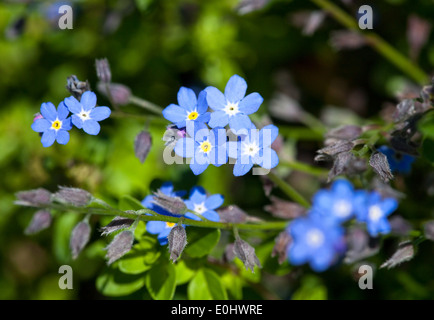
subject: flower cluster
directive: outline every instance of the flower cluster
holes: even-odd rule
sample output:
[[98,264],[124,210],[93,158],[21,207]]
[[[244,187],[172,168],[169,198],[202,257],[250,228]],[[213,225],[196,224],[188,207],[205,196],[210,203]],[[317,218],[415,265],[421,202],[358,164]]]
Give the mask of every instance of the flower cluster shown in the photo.
[[[174,201],[181,198],[185,205],[190,211],[183,214],[170,213],[169,206],[163,208],[162,204],[156,201],[156,195],[147,195],[142,202],[142,205],[147,208],[152,210],[161,215],[176,217],[180,217],[182,216],[188,219],[198,220],[202,217],[208,220],[216,222],[220,222],[220,216],[215,210],[223,204],[224,200],[223,196],[219,194],[208,195],[204,188],[196,186],[191,189],[188,199],[182,199],[186,194],[186,191],[175,191],[172,182],[166,182],[160,187],[159,192],[169,197]],[[176,223],[172,223],[163,221],[148,221],[146,227],[147,231],[152,234],[156,234],[158,240],[161,245],[166,245],[168,242],[168,235]],[[185,220],[184,220],[187,224],[189,223]]]
[[290,262],[295,265],[299,265],[309,262],[312,269],[319,272],[325,270],[333,264],[345,249],[343,224],[354,218],[359,222],[365,223],[368,233],[373,237],[390,232],[391,228],[387,218],[397,208],[398,204],[394,198],[384,198],[376,191],[355,190],[351,183],[345,180],[338,180],[333,183],[330,190],[320,190],[314,195],[312,207],[307,216],[295,219],[286,230],[292,236],[292,241],[288,247],[288,257]]
[[[273,125],[267,126],[258,131],[248,116],[257,111],[264,100],[258,93],[252,93],[246,96],[247,84],[245,80],[238,75],[234,75],[229,80],[223,93],[215,87],[208,87],[200,92],[198,96],[189,88],[181,87],[178,93],[178,105],[172,104],[163,110],[163,116],[174,124],[180,130],[189,134],[177,140],[174,150],[177,155],[186,158],[190,158],[190,167],[195,175],[201,174],[210,164],[218,167],[228,162],[228,157],[236,159],[233,172],[236,177],[246,174],[256,164],[266,169],[274,168],[279,162],[277,154],[270,146],[278,135],[278,128]],[[225,126],[229,126],[235,141],[229,141]],[[214,111],[208,113],[208,107]]]
[[[66,145],[69,142],[70,136],[68,131],[71,130],[73,125],[91,135],[97,135],[100,131],[100,126],[98,122],[108,118],[112,112],[107,106],[96,107],[97,99],[95,94],[90,91],[85,91],[81,97],[80,101],[72,96],[65,99],[61,102],[56,110],[55,106],[50,102],[42,103],[39,114],[35,116],[32,126],[33,130],[42,134],[41,138],[41,142],[44,147],[49,147],[56,141],[60,144]],[[68,117],[70,112],[72,117]]]

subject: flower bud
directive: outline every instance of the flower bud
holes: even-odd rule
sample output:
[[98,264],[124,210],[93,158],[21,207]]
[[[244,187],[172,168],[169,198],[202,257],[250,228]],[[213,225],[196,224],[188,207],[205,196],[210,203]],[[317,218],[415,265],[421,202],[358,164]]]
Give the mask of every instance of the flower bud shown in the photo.
[[248,214],[246,213],[236,205],[229,205],[229,206],[218,209],[217,212],[219,214],[220,218],[220,222],[233,223],[243,223],[247,221],[248,219]]
[[411,260],[414,256],[414,247],[411,241],[406,241],[401,243],[400,243],[397,250],[392,256],[392,257],[382,264],[380,268],[388,267],[386,268],[390,269],[397,266],[402,263]]
[[[121,84],[113,83],[108,84],[106,83],[100,82],[97,86],[98,91],[106,97],[110,99],[111,98],[113,103],[117,105],[125,105],[129,103],[129,100],[131,96],[131,90],[126,86]],[[110,95],[108,94],[108,90],[110,91]]]
[[40,189],[36,189],[27,191],[21,191],[17,193],[16,194],[17,199],[14,204],[25,206],[38,206],[43,204],[47,204],[51,202],[51,193],[45,189],[41,188],[38,188]]
[[273,257],[278,256],[278,260],[279,264],[282,264],[287,258],[287,250],[289,245],[291,241],[291,237],[288,233],[287,231],[283,231],[276,237],[275,241],[275,245],[272,252],[271,256]]
[[424,224],[424,234],[427,239],[434,241],[434,220],[431,220]]
[[272,195],[270,199],[273,204],[264,206],[264,210],[270,213],[275,217],[285,219],[292,219],[303,215],[307,212],[305,208],[295,203],[288,201],[286,201]]
[[174,197],[168,196],[163,193],[159,190],[156,192],[154,192],[153,201],[153,203],[168,211],[173,214],[177,215],[181,215],[185,214],[188,210],[187,206],[186,205],[183,200],[179,197]]
[[52,219],[52,217],[49,211],[45,210],[38,210],[33,216],[31,221],[26,229],[24,233],[27,235],[34,234],[42,230],[47,228],[51,225]]
[[83,82],[78,79],[75,75],[71,75],[71,76],[67,78],[67,84],[66,88],[76,99],[80,101],[83,93],[91,90],[89,82],[87,80]]
[[86,221],[81,221],[76,225],[72,231],[70,239],[70,246],[71,254],[73,259],[76,259],[88,242],[90,238],[91,228],[88,222]]
[[134,235],[132,231],[126,230],[116,235],[112,242],[107,246],[107,252],[106,257],[108,260],[108,266],[114,262],[131,250],[133,243],[134,239]]
[[251,269],[252,273],[254,272],[254,266],[256,265],[260,268],[262,267],[261,266],[260,262],[255,253],[255,249],[246,242],[238,237],[235,242],[234,247],[234,252],[237,257],[243,262],[246,268],[246,270]]
[[111,71],[109,63],[106,57],[102,59],[96,59],[96,68],[97,76],[100,81],[104,83],[110,83],[111,81]]
[[124,229],[129,227],[134,223],[133,219],[126,218],[119,216],[117,216],[108,224],[100,229],[100,231],[102,231],[101,235],[107,235],[119,230]]
[[168,247],[170,255],[170,259],[174,262],[176,261],[181,254],[187,244],[187,236],[184,227],[183,227],[179,225],[175,225],[177,226],[173,227],[168,236],[168,243],[169,243]]
[[374,170],[377,175],[386,183],[394,178],[394,177],[390,169],[390,168],[386,155],[380,152],[374,152],[371,156],[369,162],[369,163]]
[[140,160],[141,163],[145,163],[144,162],[151,148],[152,144],[152,138],[149,132],[145,131],[141,131],[136,137],[134,143],[134,148],[136,157]]
[[78,207],[82,207],[88,205],[92,199],[92,195],[88,192],[84,190],[77,188],[63,187],[59,187],[59,191],[54,194],[55,199],[63,203],[70,204],[71,204]]

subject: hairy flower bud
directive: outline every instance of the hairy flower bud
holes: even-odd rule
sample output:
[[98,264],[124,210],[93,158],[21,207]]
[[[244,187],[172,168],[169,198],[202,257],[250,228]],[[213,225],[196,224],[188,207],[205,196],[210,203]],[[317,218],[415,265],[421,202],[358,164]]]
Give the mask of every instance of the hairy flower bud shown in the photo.
[[272,204],[264,206],[264,210],[270,213],[275,217],[285,219],[292,219],[303,215],[307,212],[305,208],[295,203],[288,201],[286,201],[272,195],[270,198]]
[[187,244],[187,236],[184,227],[183,227],[179,225],[175,225],[177,226],[173,227],[168,236],[168,243],[169,243],[168,247],[170,255],[170,259],[174,262],[176,261],[181,254]]
[[[129,100],[132,94],[131,95],[131,90],[126,86],[121,84],[115,83],[111,83],[109,84],[101,82],[96,85],[98,86],[97,87],[98,91],[106,97],[113,100],[112,101],[112,102],[117,105],[125,105],[129,103]],[[109,89],[110,95],[108,92]]]
[[271,256],[273,257],[278,256],[278,260],[279,264],[282,264],[287,258],[287,253],[288,247],[291,242],[291,237],[288,233],[287,231],[283,231],[276,237],[275,241],[275,245],[272,252]]
[[72,231],[70,239],[70,246],[71,254],[73,259],[76,259],[88,242],[90,238],[91,228],[88,222],[86,221],[81,221],[76,225]]
[[82,207],[88,205],[92,199],[92,195],[88,192],[84,190],[77,188],[63,187],[59,187],[59,191],[54,194],[54,198],[59,201],[63,203],[71,204],[78,207]]
[[45,210],[39,210],[33,215],[32,219],[29,224],[25,231],[25,234],[30,235],[30,234],[34,234],[42,230],[47,228],[51,225],[52,219],[52,217],[49,211]]
[[102,59],[96,59],[96,68],[97,76],[100,81],[104,83],[110,83],[111,81],[111,71],[109,63],[106,57]]
[[180,215],[181,215],[185,214],[188,210],[187,206],[181,198],[176,196],[174,197],[169,196],[165,194],[159,190],[156,191],[158,192],[154,192],[153,201],[153,203],[159,206],[173,214]]
[[231,206],[224,207],[217,210],[218,213],[220,217],[220,222],[233,223],[243,223],[247,221],[248,215],[247,213],[246,213],[236,205],[229,205]]
[[119,216],[117,216],[108,224],[100,229],[100,231],[102,231],[101,235],[107,235],[119,230],[124,229],[129,227],[134,223],[133,219],[126,218]]
[[381,268],[387,267],[389,269],[393,268],[404,262],[411,260],[414,256],[415,250],[414,252],[414,247],[411,241],[407,241],[400,243],[397,250],[392,256],[392,257],[382,264],[380,267]]
[[67,78],[67,84],[66,88],[76,99],[80,101],[83,93],[91,90],[90,85],[88,81],[81,81],[74,75],[72,75]]
[[434,220],[431,220],[424,224],[424,234],[427,239],[434,241]]
[[246,267],[246,270],[251,269],[252,273],[254,272],[254,266],[256,265],[260,268],[261,268],[261,264],[255,253],[255,249],[246,242],[238,237],[235,242],[234,247],[234,252],[237,257],[243,262],[245,267]]
[[16,194],[16,199],[15,204],[25,206],[38,206],[43,204],[47,204],[51,202],[51,193],[45,189],[41,188],[32,190],[25,191],[21,191],[17,193]]
[[136,137],[134,143],[134,148],[136,157],[140,160],[141,163],[145,163],[144,162],[151,148],[152,144],[152,138],[149,132],[145,131],[141,131]]
[[108,260],[108,266],[114,262],[131,250],[133,243],[134,239],[134,235],[132,231],[126,230],[116,235],[112,242],[107,246],[107,252],[106,257]]
[[331,130],[327,132],[326,137],[326,138],[330,138],[349,141],[353,140],[359,137],[362,132],[362,128],[358,126],[354,125],[346,125]]
[[394,177],[390,169],[390,168],[386,155],[380,152],[374,152],[371,156],[369,162],[369,163],[374,170],[377,175],[386,183],[394,178]]

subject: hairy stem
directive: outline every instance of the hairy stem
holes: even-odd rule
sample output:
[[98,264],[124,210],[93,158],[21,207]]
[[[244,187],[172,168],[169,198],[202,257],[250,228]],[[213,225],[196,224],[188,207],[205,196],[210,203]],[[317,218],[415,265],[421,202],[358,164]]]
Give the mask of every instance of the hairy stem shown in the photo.
[[129,101],[130,103],[138,106],[149,111],[159,115],[162,116],[162,108],[157,105],[153,103],[138,97],[132,95],[131,97],[130,95]]
[[278,176],[272,171],[268,174],[268,178],[273,182],[291,199],[304,207],[308,208],[310,207],[310,203],[297,191],[288,183]]

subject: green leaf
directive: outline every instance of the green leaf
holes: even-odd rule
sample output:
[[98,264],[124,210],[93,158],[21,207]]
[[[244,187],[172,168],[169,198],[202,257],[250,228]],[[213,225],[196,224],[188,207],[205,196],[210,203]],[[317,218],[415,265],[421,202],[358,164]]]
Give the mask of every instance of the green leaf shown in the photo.
[[226,300],[228,299],[226,291],[218,275],[213,271],[209,269],[205,268],[200,270],[199,270],[188,286],[187,292],[189,300]]
[[134,245],[131,251],[127,254],[120,260],[118,265],[121,272],[128,274],[139,274],[151,269],[152,265],[156,262],[160,255],[160,253],[156,247],[156,239],[149,237],[144,237],[138,244]]
[[135,0],[137,8],[141,11],[145,11],[150,5],[152,2],[152,0]]
[[434,141],[433,139],[425,138],[422,145],[422,154],[427,160],[433,164],[434,164]]
[[186,264],[184,260],[180,260],[176,263],[175,267],[176,275],[176,285],[181,285],[186,283],[190,281],[196,273],[196,270],[189,268]]
[[293,294],[292,299],[295,300],[327,300],[327,288],[324,286],[319,278],[312,276],[304,277],[300,288]]
[[237,257],[235,257],[234,260],[235,265],[239,268],[239,273],[242,278],[254,283],[257,283],[261,281],[261,269],[257,266],[255,264],[254,271],[253,273],[250,269],[246,270],[244,263]]
[[173,298],[175,292],[176,284],[176,274],[175,267],[164,257],[154,264],[151,270],[147,272],[146,277],[146,286],[152,298],[156,300],[169,300]]
[[426,115],[419,121],[418,126],[419,129],[424,135],[425,136],[429,138],[434,139],[434,113],[432,112]]
[[130,210],[139,210],[144,209],[144,207],[139,200],[136,199],[128,195],[125,195],[120,198],[119,205],[118,204],[119,209],[123,211]]
[[139,221],[134,231],[134,236],[136,240],[141,241],[141,240],[143,237],[147,237],[146,234],[146,223],[143,221]]
[[196,258],[202,257],[210,253],[212,249],[216,246],[220,238],[220,230],[218,229],[196,228],[192,228],[187,230],[187,239],[188,243],[186,248],[184,252],[190,256]]
[[71,260],[70,246],[69,248],[70,237],[72,230],[80,218],[80,216],[74,213],[64,213],[58,216],[54,220],[54,224],[53,247],[54,253],[59,262],[66,263]]
[[229,299],[234,300],[241,300],[243,295],[242,294],[243,281],[242,279],[231,272],[227,272],[221,276],[221,279],[224,286],[227,290],[229,297]]
[[106,270],[97,278],[96,282],[96,286],[99,291],[104,295],[114,297],[125,296],[130,294],[138,290],[144,286],[145,282],[145,275],[141,274],[137,275],[129,275],[125,274],[114,268],[111,268]]

